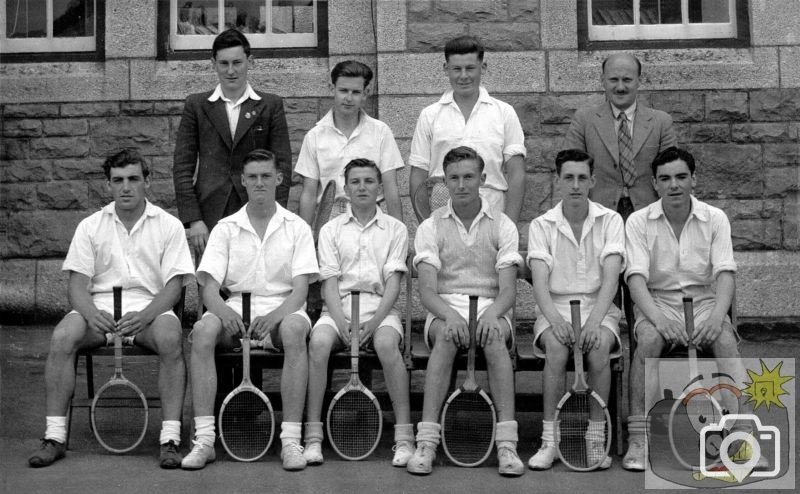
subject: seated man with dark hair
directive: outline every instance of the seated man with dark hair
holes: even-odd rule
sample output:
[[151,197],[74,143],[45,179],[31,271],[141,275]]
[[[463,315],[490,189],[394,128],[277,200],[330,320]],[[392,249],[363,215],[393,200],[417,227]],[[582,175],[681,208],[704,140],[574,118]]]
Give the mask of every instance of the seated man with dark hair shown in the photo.
[[[78,351],[92,349],[106,344],[106,334],[113,333],[135,337],[135,343],[158,353],[160,362],[159,383],[163,418],[160,439],[160,464],[162,468],[177,468],[180,464],[180,424],[185,387],[185,364],[183,359],[181,323],[171,309],[180,299],[182,286],[190,282],[193,265],[183,226],[178,219],[146,200],[145,194],[150,185],[149,166],[137,151],[125,150],[108,158],[102,166],[114,201],[81,222],[75,232],[62,269],[69,272],[68,297],[73,310],[60,321],[53,333],[45,371],[47,428],[40,449],[28,459],[31,467],[48,466],[65,455],[67,431],[67,413],[75,386],[75,360]],[[118,322],[113,319],[113,286],[122,286],[122,317]]]

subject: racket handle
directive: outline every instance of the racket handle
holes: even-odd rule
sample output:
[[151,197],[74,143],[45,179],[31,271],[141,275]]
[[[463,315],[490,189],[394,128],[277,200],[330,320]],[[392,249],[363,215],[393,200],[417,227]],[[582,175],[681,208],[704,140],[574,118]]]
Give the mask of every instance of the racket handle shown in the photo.
[[119,321],[122,317],[122,286],[113,286],[113,294],[114,320]]
[[360,291],[356,290],[352,290],[350,293],[351,297],[351,329],[350,333],[351,347],[351,369],[353,373],[358,373],[358,360],[360,341],[359,337],[360,325]]
[[573,346],[574,361],[575,371],[579,376],[583,376],[583,353],[581,347],[579,346],[582,324],[581,317],[580,300],[570,300],[571,318],[571,322],[573,330],[573,334],[575,339]]
[[245,328],[245,333],[249,332],[250,321],[251,317],[251,292],[242,292],[242,318]]
[[469,295],[469,302],[468,323],[469,337],[468,362],[468,373],[473,376],[474,373],[476,346],[476,334],[477,318],[478,296],[474,295]]
[[683,299],[684,315],[687,334],[688,338],[691,339],[694,331],[693,301],[693,297],[684,297]]

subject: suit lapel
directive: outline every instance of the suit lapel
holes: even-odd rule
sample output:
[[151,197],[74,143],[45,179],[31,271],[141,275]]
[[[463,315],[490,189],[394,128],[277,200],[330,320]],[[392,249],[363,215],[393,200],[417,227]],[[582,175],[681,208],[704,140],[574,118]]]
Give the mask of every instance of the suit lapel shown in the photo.
[[633,156],[636,156],[648,138],[652,130],[653,124],[653,112],[648,108],[638,103],[636,111],[636,114],[634,118],[634,126],[632,148]]
[[217,130],[218,132],[229,149],[232,149],[232,141],[228,119],[224,101],[220,99],[214,102],[204,100],[204,108],[207,116]]
[[614,160],[618,165],[619,157],[619,147],[617,135],[615,129],[616,124],[609,104],[606,103],[600,106],[595,114],[595,126],[599,135],[601,140]]
[[241,106],[240,112],[232,147],[235,148],[244,135],[248,132],[250,128],[257,119],[257,115],[261,112],[264,103],[263,99],[258,101],[251,99],[247,99]]

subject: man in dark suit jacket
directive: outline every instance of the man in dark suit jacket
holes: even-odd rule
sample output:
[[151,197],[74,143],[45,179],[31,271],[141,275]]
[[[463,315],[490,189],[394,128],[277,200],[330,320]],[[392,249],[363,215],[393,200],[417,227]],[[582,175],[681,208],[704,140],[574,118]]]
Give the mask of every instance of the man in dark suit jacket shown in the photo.
[[[276,95],[254,91],[247,80],[248,70],[253,61],[248,40],[241,32],[231,29],[220,34],[214,40],[211,60],[219,79],[219,85],[212,91],[190,95],[186,101],[178,132],[174,156],[173,175],[179,218],[189,230],[189,242],[198,254],[203,252],[210,230],[220,219],[237,211],[247,202],[247,193],[241,183],[242,159],[250,151],[261,148],[271,150],[277,156],[277,164],[284,177],[291,177],[291,150],[282,99]],[[287,178],[276,192],[276,199],[284,208],[288,201],[290,182]]]
[[[630,54],[616,54],[610,56],[603,62],[601,81],[608,101],[598,106],[578,110],[574,116],[566,136],[563,149],[575,148],[583,150],[594,158],[596,184],[589,195],[592,200],[620,213],[625,219],[634,210],[642,208],[659,199],[650,181],[650,165],[659,152],[676,144],[671,117],[665,112],[649,108],[637,101],[641,72],[641,62]],[[620,124],[618,116],[624,112],[631,139],[631,155],[635,170],[635,178],[626,186],[622,175],[619,140]]]

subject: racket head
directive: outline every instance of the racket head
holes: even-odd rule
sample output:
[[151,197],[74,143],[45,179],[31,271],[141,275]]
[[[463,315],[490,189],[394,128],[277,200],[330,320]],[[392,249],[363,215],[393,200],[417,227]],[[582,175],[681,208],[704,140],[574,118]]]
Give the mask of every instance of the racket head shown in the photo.
[[336,184],[335,180],[331,180],[326,185],[317,208],[312,225],[312,231],[315,244],[317,243],[322,226],[328,222],[334,205],[336,192]]
[[446,206],[450,198],[449,191],[441,178],[427,180],[418,185],[412,197],[412,206],[419,222],[428,218],[433,212],[442,207]]
[[382,433],[382,412],[376,397],[367,388],[347,386],[338,392],[333,399],[329,407],[326,422],[329,441],[338,455],[344,459],[356,461],[364,459],[371,455],[377,447]]
[[464,467],[475,467],[484,463],[493,450],[495,437],[496,416],[495,407],[486,392],[479,388],[474,391],[468,391],[462,387],[455,391],[448,399],[443,408],[441,416],[442,431],[441,442],[445,453],[452,463]]
[[275,428],[274,411],[266,395],[254,386],[242,384],[227,395],[220,409],[218,421],[221,441],[226,452],[236,460],[246,462],[256,461],[265,455],[273,441]]
[[700,447],[698,441],[700,431],[707,425],[720,422],[723,415],[723,409],[719,402],[705,389],[697,387],[686,392],[677,400],[673,404],[670,410],[668,425],[668,436],[671,450],[675,459],[687,470],[696,470],[700,468]]
[[124,378],[115,377],[103,385],[94,397],[91,407],[91,424],[94,435],[100,444],[110,452],[119,454],[128,452],[136,448],[141,443],[146,433],[149,419],[147,399],[137,386]]
[[[599,467],[608,455],[611,447],[612,434],[610,414],[605,403],[597,393],[591,390],[579,391],[572,390],[563,396],[557,405],[554,420],[558,455],[562,462],[569,468],[576,471],[590,471]],[[590,420],[594,415],[596,424],[590,425]]]

